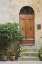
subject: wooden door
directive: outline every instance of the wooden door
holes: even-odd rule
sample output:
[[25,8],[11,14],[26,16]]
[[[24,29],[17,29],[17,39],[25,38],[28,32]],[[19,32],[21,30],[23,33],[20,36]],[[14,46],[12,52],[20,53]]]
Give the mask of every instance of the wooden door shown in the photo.
[[35,41],[34,36],[34,15],[25,15],[21,14],[19,17],[19,26],[21,31],[24,38],[19,42],[22,44],[34,44],[34,39]]
[[26,22],[26,38],[34,38],[34,15],[27,15]]

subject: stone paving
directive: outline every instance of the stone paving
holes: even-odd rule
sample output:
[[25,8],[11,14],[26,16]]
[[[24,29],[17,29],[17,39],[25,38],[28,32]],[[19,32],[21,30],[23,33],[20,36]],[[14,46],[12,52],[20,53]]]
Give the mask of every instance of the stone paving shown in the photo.
[[42,61],[0,61],[0,64],[42,64]]

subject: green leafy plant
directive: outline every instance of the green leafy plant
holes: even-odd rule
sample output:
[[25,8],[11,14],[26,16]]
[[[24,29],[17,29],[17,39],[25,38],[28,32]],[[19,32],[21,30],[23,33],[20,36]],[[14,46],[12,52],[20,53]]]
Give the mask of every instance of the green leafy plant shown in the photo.
[[3,56],[7,56],[8,54],[8,52],[6,50],[2,50],[1,55]]
[[7,51],[9,53],[11,49],[9,45],[8,44],[5,48]]
[[41,48],[39,50],[39,56],[42,57],[42,45]]
[[11,53],[10,56],[16,56],[16,54],[15,53]]
[[[1,25],[0,29],[2,29],[2,30],[0,30],[0,42],[2,45],[4,43],[10,42],[12,38],[12,35],[10,29],[11,28],[11,24],[10,23],[4,24],[4,25],[3,24]],[[8,24],[8,25],[7,25]],[[9,24],[10,24],[10,25]],[[8,26],[9,25],[9,26]]]
[[19,53],[21,53],[23,50],[22,46],[20,45],[22,44],[18,44],[17,51]]
[[16,40],[21,40],[23,37],[21,31],[17,30],[14,34],[14,38],[18,39]]
[[18,23],[11,23],[9,22],[5,24],[0,24],[0,44],[6,43],[10,43],[10,40],[11,42],[14,37],[16,39],[19,40],[23,38],[21,31],[18,29]]

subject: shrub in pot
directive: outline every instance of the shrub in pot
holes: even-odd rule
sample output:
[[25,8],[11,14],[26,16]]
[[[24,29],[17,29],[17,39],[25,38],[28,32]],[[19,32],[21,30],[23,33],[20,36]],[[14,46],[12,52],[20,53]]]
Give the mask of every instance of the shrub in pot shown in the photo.
[[22,54],[23,48],[22,48],[21,44],[18,44],[17,51],[19,58]]
[[11,50],[10,55],[10,60],[13,60],[11,61],[15,60],[16,54],[15,52]]
[[7,60],[8,52],[6,50],[2,50],[1,54],[2,58],[2,60],[6,61]]
[[42,45],[41,48],[39,50],[39,57],[42,62]]

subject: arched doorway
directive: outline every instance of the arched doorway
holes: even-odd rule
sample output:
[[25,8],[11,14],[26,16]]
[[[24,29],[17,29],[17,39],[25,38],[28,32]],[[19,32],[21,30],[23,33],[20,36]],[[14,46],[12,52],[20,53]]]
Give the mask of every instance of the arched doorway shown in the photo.
[[34,30],[35,32],[34,25],[34,11],[31,7],[27,6],[23,7],[22,7],[19,13],[19,28],[21,31],[24,38],[21,40],[20,41],[21,44],[34,44],[35,42],[35,37]]

